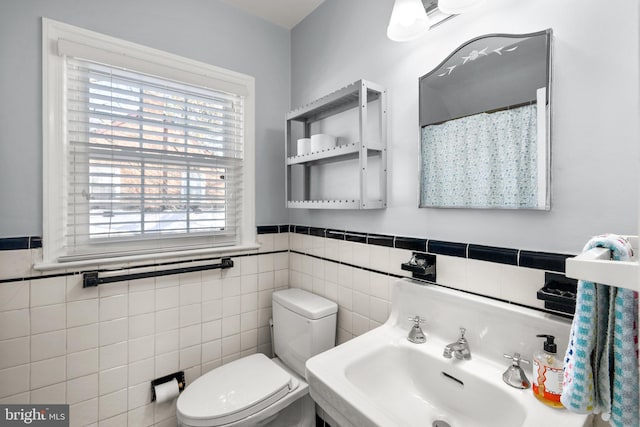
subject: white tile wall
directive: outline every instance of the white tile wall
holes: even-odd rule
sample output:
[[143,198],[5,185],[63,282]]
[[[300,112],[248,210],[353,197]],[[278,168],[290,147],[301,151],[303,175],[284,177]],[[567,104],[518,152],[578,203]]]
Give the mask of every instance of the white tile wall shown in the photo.
[[71,426],[99,425],[104,426],[176,426],[174,402],[158,406],[151,403],[150,380],[183,369],[189,383],[205,372],[239,357],[260,351],[270,355],[271,347],[268,321],[271,315],[271,292],[288,286],[289,254],[262,254],[262,252],[289,250],[288,232],[276,235],[258,235],[261,249],[253,255],[234,258],[235,267],[229,270],[213,270],[103,285],[97,288],[82,289],[81,274],[40,279],[31,268],[34,251],[0,251],[0,278],[28,279],[0,284],[0,403],[70,403]]
[[[0,267],[12,266],[0,274],[0,278],[25,278],[29,280],[0,283],[0,403],[70,403],[72,426],[176,426],[175,404],[150,404],[150,380],[183,369],[189,383],[202,374],[242,356],[260,351],[270,355],[271,341],[268,323],[271,316],[271,295],[274,290],[290,286],[306,289],[337,302],[339,307],[337,341],[342,343],[383,323],[390,312],[391,290],[396,275],[409,276],[399,265],[410,258],[411,251],[290,233],[258,235],[261,247],[257,254],[234,258],[235,266],[229,270],[214,270],[146,279],[82,289],[81,274],[41,279],[30,268],[35,251],[0,251]],[[444,285],[536,307],[543,306],[534,296],[544,279],[544,271],[438,255],[438,282]],[[304,253],[264,253],[290,250]]]
[[[290,286],[305,289],[335,301],[339,305],[337,340],[340,343],[366,332],[386,321],[390,311],[392,284],[398,279],[394,276],[410,277],[410,273],[401,269],[400,264],[410,259],[412,251],[291,233],[291,249],[305,254],[291,252],[289,262]],[[438,283],[450,287],[543,309],[544,303],[536,298],[536,291],[544,284],[544,271],[469,259],[437,255],[437,271]],[[325,260],[314,257],[321,253],[325,253]]]
[[[313,236],[306,236],[292,233],[290,239],[292,243],[292,249],[296,247],[302,252],[307,248],[306,254],[290,253],[289,266],[290,275],[289,280],[290,286],[308,290],[334,301],[338,304],[338,321],[337,342],[341,343],[378,326],[386,320],[390,311],[390,286],[396,280],[393,276],[389,276],[391,252],[396,250],[396,257],[403,255],[403,263],[409,259],[412,252]],[[326,259],[319,259],[305,254],[318,256],[324,252]],[[379,270],[381,274],[369,271],[362,268]]]

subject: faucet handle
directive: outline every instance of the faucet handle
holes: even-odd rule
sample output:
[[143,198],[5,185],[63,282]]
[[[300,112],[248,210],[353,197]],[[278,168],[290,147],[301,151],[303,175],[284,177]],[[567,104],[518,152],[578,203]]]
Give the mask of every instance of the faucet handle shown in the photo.
[[414,322],[414,324],[409,333],[409,335],[407,338],[410,342],[418,344],[426,342],[426,337],[419,324],[426,321],[417,315],[413,317],[408,317],[408,319]]
[[464,336],[466,332],[466,328],[462,327],[459,327],[460,331],[461,338],[464,338]]
[[413,317],[409,316],[408,319],[414,322],[414,326],[420,327],[419,326],[420,324],[426,322],[426,320],[422,318],[418,315],[417,315]]
[[518,353],[514,353],[513,355],[509,355],[505,354],[503,356],[508,359],[512,360],[512,363],[503,374],[502,378],[505,383],[515,388],[520,389],[528,389],[531,385],[524,371],[520,365],[520,362],[527,364],[530,364],[530,361],[521,358],[521,355]]
[[520,363],[524,363],[528,365],[531,363],[530,361],[522,358],[520,354],[516,352],[513,355],[503,354],[503,357],[512,360],[514,366],[519,366]]

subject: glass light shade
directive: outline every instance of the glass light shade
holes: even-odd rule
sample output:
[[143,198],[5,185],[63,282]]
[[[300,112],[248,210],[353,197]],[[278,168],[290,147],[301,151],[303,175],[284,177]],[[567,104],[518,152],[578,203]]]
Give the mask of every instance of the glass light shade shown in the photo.
[[391,16],[387,30],[387,34],[388,38],[394,41],[407,41],[415,39],[426,33],[430,26],[428,17],[421,0],[395,0]]
[[438,9],[443,13],[451,15],[456,14],[460,14],[468,11],[483,2],[485,0],[438,0]]

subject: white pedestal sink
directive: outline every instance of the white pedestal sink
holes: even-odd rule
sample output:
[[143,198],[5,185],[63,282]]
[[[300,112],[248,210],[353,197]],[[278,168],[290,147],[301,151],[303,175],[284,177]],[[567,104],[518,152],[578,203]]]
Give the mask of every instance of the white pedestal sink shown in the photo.
[[[527,360],[542,343],[535,335],[542,333],[556,335],[561,358],[568,339],[570,322],[559,317],[501,302],[403,278],[395,284],[391,315],[384,325],[309,360],[305,367],[312,397],[340,426],[425,427],[486,427],[547,426],[580,427],[591,424],[590,416],[573,414],[563,409],[554,409],[540,403],[533,395],[531,389],[521,390],[513,388],[502,381],[502,374],[512,362],[502,356],[519,352]],[[465,327],[472,355],[471,360],[445,359],[442,354],[444,347],[457,339],[459,327]],[[406,339],[412,323],[408,318],[417,315],[427,320],[423,329],[428,338],[425,344],[413,344]],[[531,381],[531,367],[523,366]]]

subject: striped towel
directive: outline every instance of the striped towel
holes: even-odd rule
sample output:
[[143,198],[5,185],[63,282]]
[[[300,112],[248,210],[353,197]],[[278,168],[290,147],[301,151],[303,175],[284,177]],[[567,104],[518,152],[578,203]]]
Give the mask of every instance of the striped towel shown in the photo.
[[[638,414],[639,409],[637,320],[638,310],[638,294],[632,290],[616,288],[581,280],[578,284],[578,290],[576,300],[576,311],[572,325],[569,344],[565,355],[563,390],[561,402],[569,411],[581,413],[601,413],[604,420],[617,427],[627,427],[640,425]],[[629,260],[633,255],[633,250],[626,239],[615,235],[604,235],[594,237],[588,242],[583,251],[596,247],[610,248],[614,260]]]

